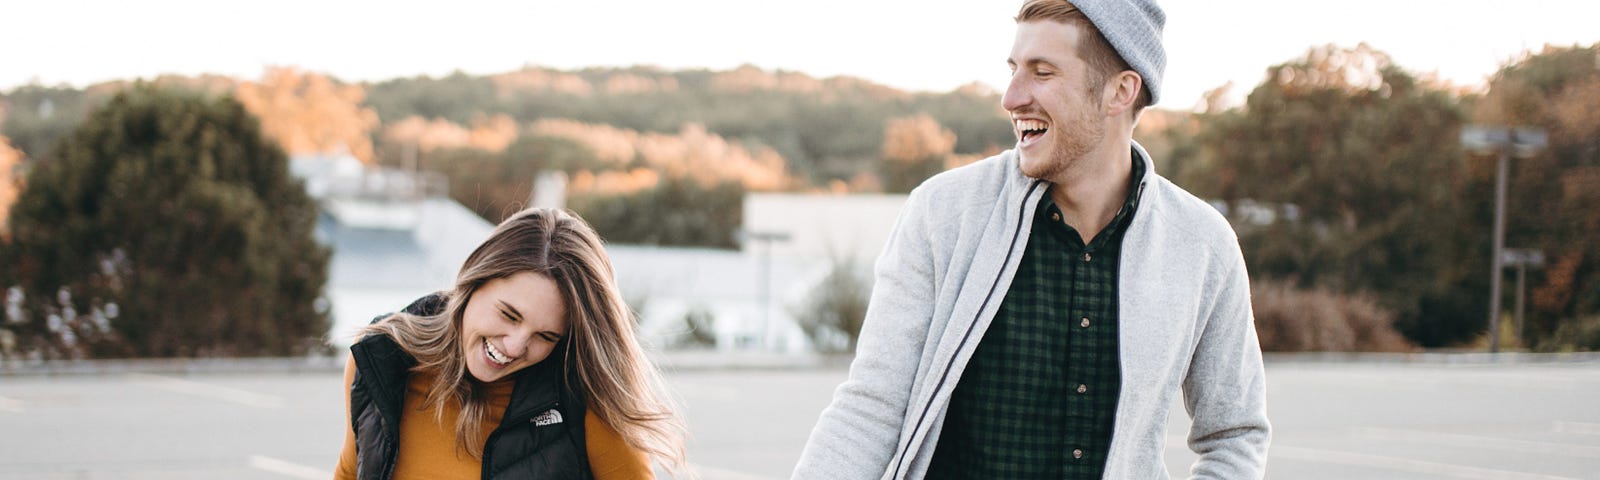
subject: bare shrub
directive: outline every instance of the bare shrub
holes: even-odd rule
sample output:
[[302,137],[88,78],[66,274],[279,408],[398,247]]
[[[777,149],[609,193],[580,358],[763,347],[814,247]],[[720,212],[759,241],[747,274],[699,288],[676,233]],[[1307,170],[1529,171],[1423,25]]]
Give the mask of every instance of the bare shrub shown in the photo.
[[1378,305],[1371,297],[1364,295],[1342,295],[1323,288],[1308,290],[1297,289],[1286,283],[1271,281],[1255,281],[1252,289],[1255,324],[1263,351],[1280,352],[1329,351],[1401,352],[1416,349],[1393,326],[1395,314]]
[[872,288],[870,274],[854,260],[834,258],[832,267],[824,279],[814,287],[799,306],[791,310],[805,334],[809,337],[817,350],[824,353],[853,352],[860,334]]
[[1559,326],[1551,336],[1539,344],[1538,350],[1548,352],[1600,351],[1600,316],[1589,316],[1562,320]]

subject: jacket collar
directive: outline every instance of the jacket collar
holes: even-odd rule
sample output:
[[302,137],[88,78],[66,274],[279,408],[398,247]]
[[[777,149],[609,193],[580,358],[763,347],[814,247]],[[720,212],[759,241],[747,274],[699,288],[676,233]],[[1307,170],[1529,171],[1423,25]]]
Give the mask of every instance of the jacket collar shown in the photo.
[[[1031,188],[1034,184],[1042,181],[1024,175],[1021,170],[1019,157],[1015,149],[1003,151],[1001,155],[1006,166],[1005,170],[1006,180],[1003,198],[1007,199],[1006,205],[1025,205],[1022,212],[1023,218],[1031,218],[1036,212],[1037,205],[1048,189],[1042,188]],[[1147,205],[1156,205],[1160,189],[1150,188],[1158,179],[1152,159],[1146,149],[1136,141],[1132,141],[1132,154],[1137,156],[1145,166],[1143,176],[1136,185],[1139,190],[1140,199],[1139,204],[1142,210]]]
[[[526,422],[530,419],[563,403],[573,403],[569,399],[569,383],[563,376],[562,359],[553,354],[564,350],[564,345],[557,345],[551,356],[539,363],[528,367],[518,373],[511,399],[501,423],[502,427]],[[559,405],[564,408],[572,405]]]
[[387,335],[373,334],[365,337],[351,347],[351,353],[356,365],[359,381],[367,386],[366,390],[386,424],[395,427],[389,430],[397,434],[403,405],[403,396],[409,376],[409,370],[418,363],[412,356],[403,351],[395,341]]
[[[418,362],[387,335],[373,334],[366,337],[351,347],[358,373],[368,388],[369,393],[385,422],[390,425],[399,425],[407,382],[410,378],[410,371]],[[564,379],[561,358],[552,357],[516,373],[516,383],[501,426],[524,422],[568,399],[566,403],[573,403],[577,396],[568,391],[569,382]],[[557,351],[564,351],[559,345]],[[577,405],[563,405],[571,408]]]

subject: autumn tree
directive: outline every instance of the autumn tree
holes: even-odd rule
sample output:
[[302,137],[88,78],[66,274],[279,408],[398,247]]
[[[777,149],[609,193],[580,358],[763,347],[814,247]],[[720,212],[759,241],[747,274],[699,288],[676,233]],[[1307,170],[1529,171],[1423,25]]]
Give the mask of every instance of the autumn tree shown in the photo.
[[[1487,265],[1467,201],[1465,161],[1456,136],[1466,114],[1449,90],[1422,82],[1394,64],[1387,55],[1364,45],[1351,49],[1324,47],[1312,49],[1303,57],[1268,69],[1267,78],[1250,93],[1243,108],[1207,117],[1199,138],[1219,177],[1228,179],[1220,196],[1231,208],[1253,276],[1281,280],[1302,288],[1320,287],[1347,294],[1372,293],[1384,308],[1396,311],[1398,327],[1412,340],[1426,347],[1462,342],[1483,331],[1482,273]],[[1266,220],[1241,213],[1264,211],[1274,213]]]
[[22,186],[23,155],[21,151],[13,148],[5,137],[0,136],[0,239],[9,236],[8,214],[17,197]]
[[[1536,339],[1555,333],[1562,325],[1600,314],[1600,207],[1600,117],[1594,110],[1600,103],[1600,44],[1584,47],[1549,47],[1503,67],[1492,79],[1487,93],[1476,105],[1472,121],[1485,124],[1534,126],[1545,129],[1549,136],[1546,151],[1531,158],[1511,161],[1507,201],[1506,246],[1544,251],[1549,265],[1529,273],[1529,335]],[[1476,184],[1491,185],[1494,173],[1493,160],[1482,159],[1470,171]],[[1480,211],[1489,212],[1490,191],[1483,192]],[[1487,226],[1486,213],[1476,221]],[[1600,348],[1598,343],[1587,348]]]
[[368,164],[375,162],[370,132],[378,125],[378,117],[374,110],[363,105],[365,93],[361,85],[342,85],[323,75],[285,67],[269,68],[260,82],[246,82],[238,86],[235,94],[239,102],[260,119],[263,131],[291,155],[346,152]]
[[280,355],[298,352],[316,344],[328,327],[326,306],[317,306],[327,275],[329,252],[312,238],[317,209],[299,181],[291,177],[283,151],[263,136],[259,124],[240,103],[226,97],[209,98],[139,85],[116,95],[55,147],[55,157],[37,164],[12,212],[13,238],[0,247],[0,271],[8,272],[7,322],[1,324],[11,341],[6,355],[66,357]]
[[952,155],[957,139],[954,133],[940,126],[938,122],[928,115],[916,115],[890,119],[886,124],[882,147],[882,165],[880,169],[885,191],[905,194],[930,177],[944,170],[946,163]]
[[799,73],[744,67],[729,71],[691,70],[668,71],[653,67],[593,68],[571,71],[532,67],[486,77],[455,74],[441,78],[423,77],[391,80],[368,86],[368,103],[387,121],[414,116],[466,125],[477,115],[507,114],[521,124],[560,119],[639,132],[678,135],[686,124],[702,125],[708,133],[740,144],[749,149],[769,149],[784,160],[788,174],[815,186],[877,172],[888,119],[925,113],[957,136],[956,155],[988,155],[1015,143],[997,92],[974,84],[941,94],[905,92],[851,77],[813,78]]
[[1142,113],[1134,133],[1134,139],[1145,148],[1154,160],[1160,174],[1201,198],[1217,198],[1225,183],[1224,179],[1218,178],[1215,162],[1207,155],[1198,138],[1200,130],[1214,112],[1202,112],[1196,113],[1148,109]]
[[442,119],[429,119],[413,116],[386,125],[383,130],[383,142],[413,148],[418,154],[452,148],[469,148],[494,153],[504,151],[520,134],[519,128],[509,116],[501,114],[490,117],[482,115],[475,117],[470,128]]

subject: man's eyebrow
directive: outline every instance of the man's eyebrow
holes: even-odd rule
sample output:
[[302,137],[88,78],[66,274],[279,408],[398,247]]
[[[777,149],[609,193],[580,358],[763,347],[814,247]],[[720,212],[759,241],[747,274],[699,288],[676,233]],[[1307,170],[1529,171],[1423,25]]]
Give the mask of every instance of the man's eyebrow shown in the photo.
[[502,300],[497,301],[501,307],[501,310],[508,315],[514,317],[514,319],[520,321],[524,320],[523,314],[513,306]]
[[[1032,57],[1027,59],[1023,63],[1029,67],[1035,67],[1041,65],[1049,66],[1053,68],[1055,67],[1054,63],[1049,60],[1042,57]],[[1013,61],[1008,59],[1008,62],[1014,66],[1017,64]]]

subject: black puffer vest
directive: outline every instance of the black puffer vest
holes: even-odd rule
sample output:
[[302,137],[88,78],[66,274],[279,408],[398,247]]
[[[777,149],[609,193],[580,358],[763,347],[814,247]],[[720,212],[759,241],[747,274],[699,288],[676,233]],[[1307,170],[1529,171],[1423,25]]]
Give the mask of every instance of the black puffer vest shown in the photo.
[[[564,389],[559,358],[554,357],[518,372],[510,403],[501,423],[490,435],[484,448],[481,479],[531,479],[592,480],[588,462],[584,431],[585,410],[580,397]],[[369,335],[350,348],[357,368],[350,393],[350,416],[356,439],[357,477],[362,480],[386,480],[392,477],[400,439],[398,435],[409,371],[417,362],[386,335]],[[434,295],[417,300],[405,312],[419,315],[434,315],[444,309],[443,297]]]

